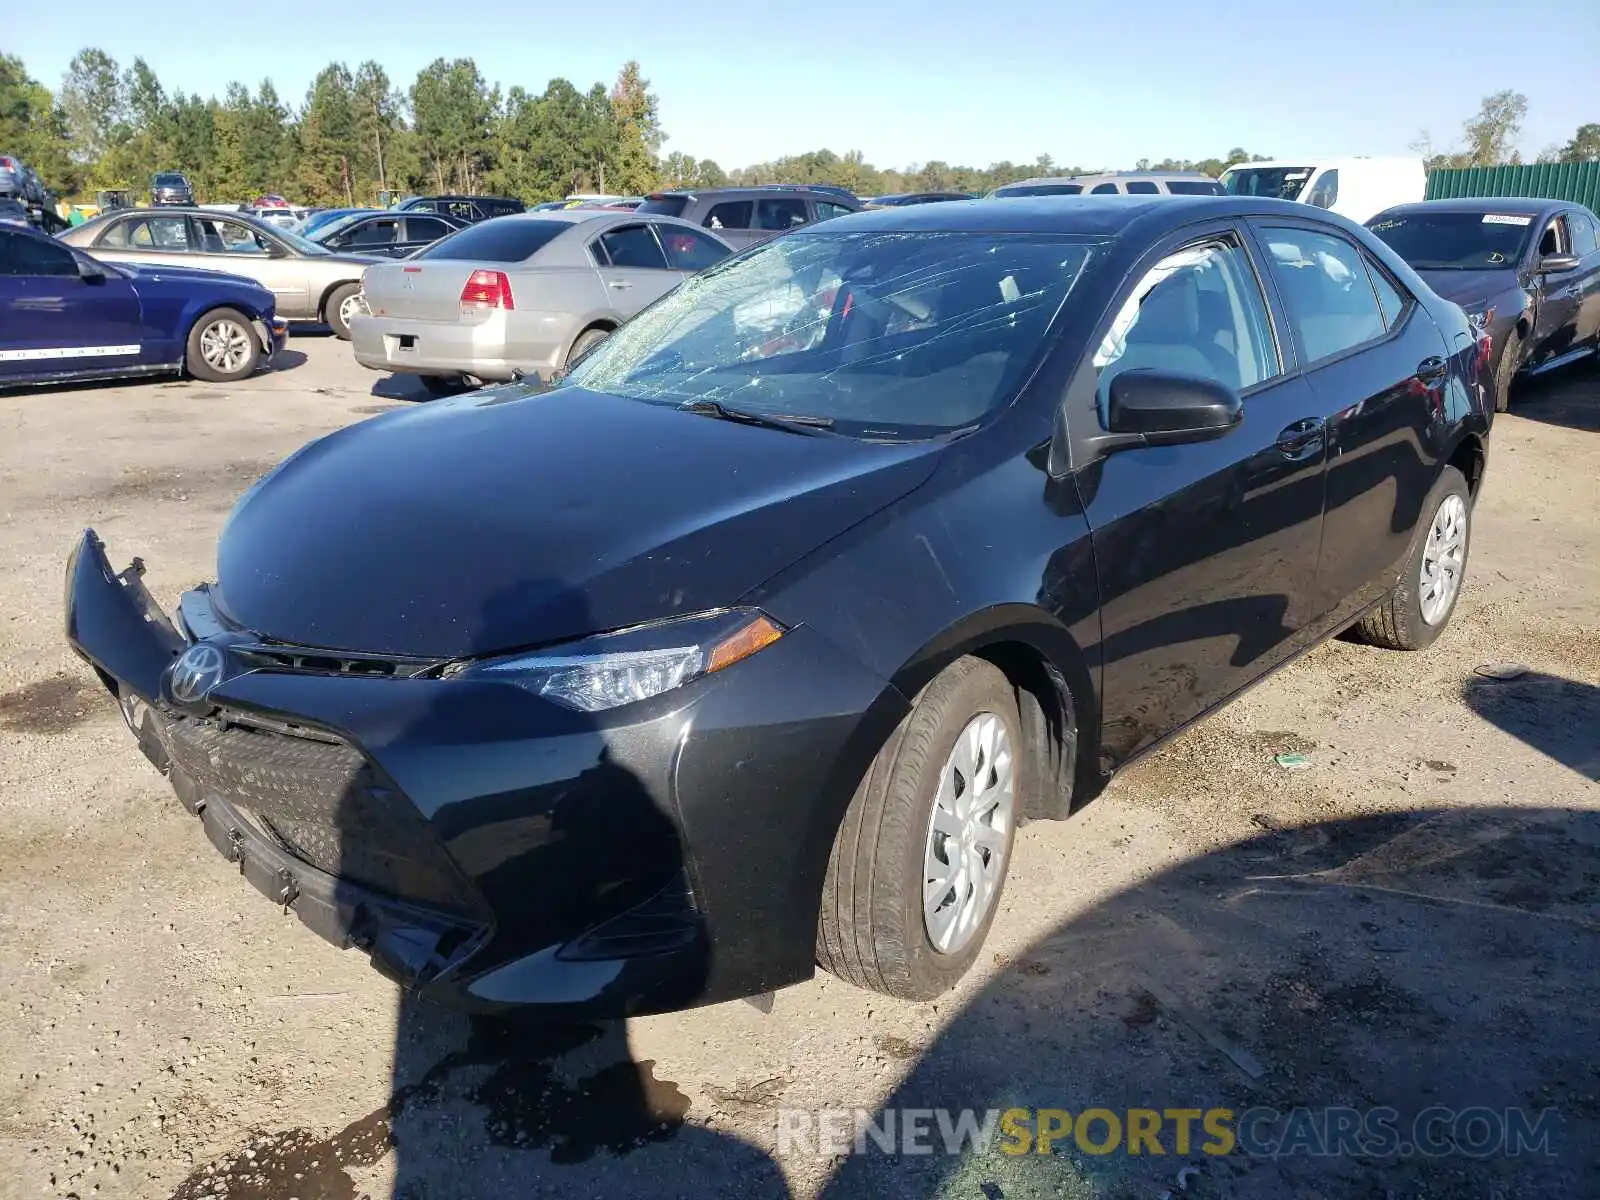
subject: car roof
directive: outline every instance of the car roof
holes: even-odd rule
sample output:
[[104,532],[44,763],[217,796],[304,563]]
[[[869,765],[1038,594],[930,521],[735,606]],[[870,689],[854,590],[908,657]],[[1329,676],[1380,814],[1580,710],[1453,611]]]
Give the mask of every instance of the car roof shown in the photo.
[[1426,212],[1448,212],[1472,214],[1497,214],[1540,217],[1568,208],[1583,208],[1578,202],[1536,198],[1514,197],[1467,197],[1433,200],[1397,205],[1385,210],[1383,214]]
[[1115,238],[1136,222],[1162,230],[1181,226],[1205,218],[1225,218],[1259,215],[1321,221],[1346,227],[1349,223],[1322,210],[1294,202],[1263,198],[1222,196],[1104,195],[1100,196],[1023,197],[1000,200],[975,200],[923,205],[893,206],[849,214],[784,235],[791,236],[860,230],[1019,233],[1058,233]]
[[647,198],[659,196],[718,197],[729,195],[755,195],[781,193],[793,193],[813,195],[828,198],[838,198],[853,195],[840,189],[807,185],[766,184],[762,185],[730,186],[706,188],[687,188],[665,189],[649,193]]

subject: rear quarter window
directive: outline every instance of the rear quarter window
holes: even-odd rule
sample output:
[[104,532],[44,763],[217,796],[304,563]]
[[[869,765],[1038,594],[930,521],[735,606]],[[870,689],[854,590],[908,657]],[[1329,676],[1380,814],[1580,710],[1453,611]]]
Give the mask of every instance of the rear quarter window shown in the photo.
[[415,257],[419,259],[464,260],[493,263],[515,263],[524,261],[573,225],[565,221],[531,220],[516,219],[488,222],[468,227],[419,252]]

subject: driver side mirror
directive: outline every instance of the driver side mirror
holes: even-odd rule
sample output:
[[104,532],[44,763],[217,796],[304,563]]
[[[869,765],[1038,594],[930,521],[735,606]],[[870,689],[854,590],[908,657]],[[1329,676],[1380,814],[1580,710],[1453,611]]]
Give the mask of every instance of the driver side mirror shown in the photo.
[[277,259],[288,257],[288,251],[282,246],[274,242],[268,242],[265,247],[267,257]]
[[76,257],[75,261],[78,275],[84,282],[92,284],[103,283],[107,277],[107,273],[101,265],[86,257]]
[[1546,275],[1566,273],[1578,269],[1581,265],[1581,260],[1578,256],[1569,254],[1545,255],[1540,259],[1537,269],[1539,274]]
[[1107,422],[1109,440],[1101,449],[1111,450],[1131,446],[1169,445],[1203,441],[1223,436],[1242,423],[1244,403],[1235,390],[1215,380],[1180,373],[1149,369],[1131,369],[1117,374],[1110,383]]

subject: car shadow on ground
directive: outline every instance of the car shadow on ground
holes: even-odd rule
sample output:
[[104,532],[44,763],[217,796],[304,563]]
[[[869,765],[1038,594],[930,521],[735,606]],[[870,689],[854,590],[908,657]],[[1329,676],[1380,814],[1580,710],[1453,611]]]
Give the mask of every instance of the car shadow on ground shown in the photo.
[[[821,1114],[771,1112],[771,1124],[742,1138],[695,1125],[688,1095],[650,1062],[633,1059],[621,1024],[511,1024],[471,1020],[409,999],[401,1004],[392,1101],[331,1136],[296,1129],[255,1144],[256,1157],[199,1169],[174,1200],[194,1200],[225,1180],[259,1198],[354,1197],[360,1169],[393,1158],[391,1199],[528,1196],[788,1196],[773,1148],[807,1157],[827,1197],[1282,1199],[1579,1196],[1600,1170],[1600,1105],[1594,1050],[1600,1024],[1591,994],[1600,940],[1600,812],[1471,806],[1360,817],[1271,832],[1150,877],[1062,924],[1007,962],[921,1054],[884,1106],[844,1116],[870,1129],[840,1161],[820,1139]],[[960,1130],[963,1110],[992,1131],[984,1153],[946,1153],[944,1129]],[[1136,1155],[1127,1153],[1130,1110],[1152,1110],[1156,1124]],[[1034,1135],[1044,1120],[1064,1132],[1041,1154]]]
[[1600,783],[1600,686],[1537,672],[1530,672],[1505,681],[1473,676],[1463,688],[1463,699],[1469,708],[1488,723],[1512,735],[1593,782]]
[[1591,358],[1537,377],[1519,382],[1513,391],[1511,413],[1521,418],[1588,432],[1600,432],[1600,360]]
[[427,402],[436,398],[423,387],[418,376],[407,374],[393,374],[380,377],[369,390],[371,395],[385,399],[409,402]]
[[304,365],[308,360],[307,354],[290,346],[286,346],[272,357],[271,368],[273,372],[278,373],[293,370]]

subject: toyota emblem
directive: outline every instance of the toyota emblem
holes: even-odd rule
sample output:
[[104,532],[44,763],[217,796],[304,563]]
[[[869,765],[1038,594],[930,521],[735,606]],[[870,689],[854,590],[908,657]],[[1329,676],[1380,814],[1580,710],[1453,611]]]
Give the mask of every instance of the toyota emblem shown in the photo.
[[170,690],[173,698],[183,703],[192,703],[201,699],[222,680],[224,669],[224,656],[217,647],[202,643],[191,646],[171,667]]

